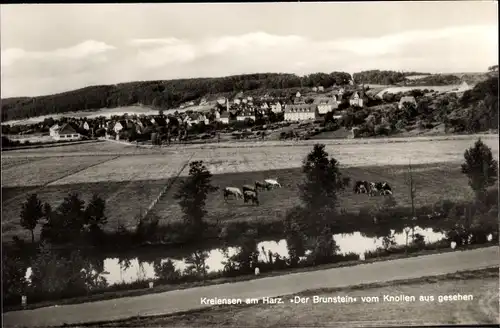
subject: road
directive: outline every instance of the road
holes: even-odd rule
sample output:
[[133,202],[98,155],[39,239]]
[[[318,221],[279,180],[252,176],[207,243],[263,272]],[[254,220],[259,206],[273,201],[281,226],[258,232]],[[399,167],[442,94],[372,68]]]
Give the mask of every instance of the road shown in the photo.
[[500,249],[496,246],[467,251],[460,251],[358,265],[349,267],[338,268],[270,277],[248,281],[178,290],[161,293],[79,304],[68,305],[40,308],[32,310],[7,312],[3,316],[3,327],[14,327],[59,326],[65,324],[75,324],[89,322],[124,319],[135,316],[140,316],[166,314],[202,308],[207,306],[200,303],[201,298],[256,298],[292,294],[311,289],[343,287],[362,284],[414,278],[452,273],[459,271],[479,269],[490,267],[495,267],[499,265]]

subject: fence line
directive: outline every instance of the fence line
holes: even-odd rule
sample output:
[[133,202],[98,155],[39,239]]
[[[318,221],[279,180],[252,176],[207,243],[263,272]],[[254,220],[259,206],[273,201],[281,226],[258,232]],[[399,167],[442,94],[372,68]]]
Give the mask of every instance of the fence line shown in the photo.
[[160,192],[156,198],[149,205],[141,218],[141,219],[145,219],[149,213],[156,205],[160,199],[174,184],[177,180],[178,178],[188,165],[193,157],[195,153],[194,151],[189,158],[183,165],[176,175],[176,176],[172,178]]

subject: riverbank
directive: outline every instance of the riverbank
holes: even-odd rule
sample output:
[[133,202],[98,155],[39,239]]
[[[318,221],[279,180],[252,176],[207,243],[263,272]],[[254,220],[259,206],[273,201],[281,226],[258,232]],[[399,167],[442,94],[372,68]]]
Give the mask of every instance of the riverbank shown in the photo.
[[498,267],[498,246],[484,248],[449,254],[436,254],[414,258],[410,258],[366,264],[355,266],[322,270],[318,271],[263,278],[255,281],[249,281],[179,290],[157,294],[72,305],[63,305],[56,307],[49,307],[25,311],[19,311],[4,313],[3,318],[4,327],[15,326],[31,327],[36,326],[56,326],[97,322],[108,320],[117,320],[141,316],[149,316],[159,314],[171,314],[185,311],[210,307],[200,302],[201,297],[214,298],[260,298],[265,296],[274,297],[281,295],[288,295],[321,288],[343,288],[355,285],[386,282],[402,279],[411,279],[453,273],[458,271],[475,270],[493,267]]
[[[466,271],[436,276],[361,285],[344,288],[322,289],[302,292],[293,296],[306,297],[332,297],[348,295],[359,299],[368,296],[393,295],[418,295],[433,296],[437,299],[433,301],[410,303],[375,303],[335,304],[336,311],[332,311],[331,304],[312,303],[296,304],[289,302],[277,305],[261,304],[236,306],[226,305],[163,316],[140,317],[112,322],[104,322],[80,325],[87,327],[166,327],[193,326],[202,327],[223,325],[246,327],[311,326],[328,322],[328,324],[337,323],[343,327],[351,325],[358,326],[361,321],[390,325],[413,324],[417,323],[438,325],[449,324],[472,323],[463,319],[474,317],[478,324],[498,324],[498,267],[474,271]],[[473,300],[468,302],[439,302],[438,295],[452,295],[458,293],[473,296]],[[454,315],[460,313],[459,318]]]
[[[150,281],[144,281],[127,284],[122,284],[114,287],[120,289],[112,291],[95,291],[100,293],[79,297],[48,301],[30,304],[23,308],[21,304],[14,306],[4,306],[4,312],[35,309],[45,307],[85,303],[128,297],[132,297],[150,294],[163,293],[163,292],[215,285],[247,281],[269,277],[273,277],[290,274],[318,271],[322,270],[352,266],[363,264],[394,260],[442,253],[457,252],[489,247],[492,245],[488,244],[463,246],[459,249],[454,250],[448,247],[436,249],[427,249],[411,253],[392,254],[387,256],[375,258],[371,258],[364,261],[358,260],[326,264],[310,267],[292,268],[276,271],[261,271],[260,276],[250,275],[243,275],[234,277],[216,278],[211,280],[190,282],[181,284],[155,284],[153,288],[148,287]],[[111,285],[109,289],[113,288]]]

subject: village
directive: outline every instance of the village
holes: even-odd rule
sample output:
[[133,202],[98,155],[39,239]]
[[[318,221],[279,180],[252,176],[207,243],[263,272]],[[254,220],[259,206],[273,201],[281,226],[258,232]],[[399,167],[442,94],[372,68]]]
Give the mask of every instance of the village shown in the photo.
[[[5,135],[23,145],[41,143],[78,141],[84,139],[101,138],[157,145],[200,140],[208,143],[212,139],[219,141],[224,138],[235,139],[282,139],[290,137],[306,139],[314,134],[314,129],[325,125],[325,120],[340,121],[347,111],[355,112],[382,104],[391,104],[401,111],[405,103],[417,108],[419,96],[436,97],[443,94],[461,94],[471,88],[465,81],[443,93],[427,89],[419,92],[418,87],[386,97],[387,93],[377,93],[378,89],[363,84],[359,86],[351,81],[350,85],[339,87],[335,85],[327,88],[320,86],[303,89],[293,94],[283,93],[279,96],[271,96],[268,92],[258,96],[251,96],[239,91],[234,97],[204,97],[196,101],[192,101],[182,104],[176,109],[149,108],[157,111],[157,115],[133,114],[123,113],[123,115],[104,116],[90,115],[86,117],[71,117],[47,118],[42,122],[26,126],[2,127]],[[354,126],[350,128],[350,137],[357,137],[359,128]],[[283,127],[291,127],[292,132],[283,132]],[[308,129],[298,129],[308,125]],[[257,134],[251,133],[260,130]]]

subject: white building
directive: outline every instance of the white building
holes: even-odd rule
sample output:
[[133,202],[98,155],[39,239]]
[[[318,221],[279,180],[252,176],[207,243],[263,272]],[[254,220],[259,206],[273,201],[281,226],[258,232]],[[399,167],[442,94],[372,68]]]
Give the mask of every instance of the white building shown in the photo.
[[255,115],[253,111],[244,111],[237,115],[236,120],[239,121],[245,121],[246,119],[250,119],[254,121],[256,120]]
[[224,124],[229,124],[229,114],[228,112],[224,112],[224,113],[220,115],[220,122]]
[[331,112],[338,108],[338,104],[336,96],[335,95],[330,98],[318,98],[314,100],[314,104],[317,105],[318,109],[318,114],[323,115],[329,112]]
[[349,103],[352,107],[353,106],[363,107],[364,103],[363,104],[363,99],[360,95],[359,92],[354,92],[350,99],[349,98]]
[[59,124],[56,124],[51,127],[50,127],[49,131],[49,135],[53,137],[57,134],[57,130],[58,131],[60,127]]
[[271,105],[271,111],[274,113],[281,113],[282,111],[282,106],[280,102],[278,102],[276,103]]
[[56,140],[77,140],[81,138],[81,135],[78,133],[76,131],[69,123],[64,123],[57,131],[53,137]]
[[284,112],[284,121],[293,121],[314,120],[316,117],[316,110],[317,106],[313,104],[309,105],[310,104],[302,104],[298,105],[286,105]]
[[410,103],[414,105],[415,106],[417,106],[417,103],[414,97],[412,96],[405,96],[400,99],[398,106],[399,109],[402,109],[405,103]]

